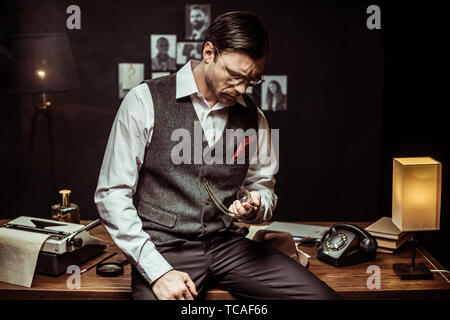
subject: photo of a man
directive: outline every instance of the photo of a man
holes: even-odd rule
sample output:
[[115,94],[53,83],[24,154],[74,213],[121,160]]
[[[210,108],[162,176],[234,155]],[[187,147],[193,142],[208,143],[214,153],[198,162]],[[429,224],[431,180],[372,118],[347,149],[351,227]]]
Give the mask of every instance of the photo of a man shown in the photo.
[[144,63],[119,63],[118,67],[119,91],[119,99],[123,99],[130,89],[140,84],[144,79]]
[[211,10],[211,6],[208,4],[194,4],[190,5],[186,5],[186,40],[203,40],[204,34],[210,23]]
[[176,61],[178,65],[183,65],[187,62],[193,59],[199,60],[201,59],[202,51],[202,43],[200,42],[178,42],[177,45],[177,61]]
[[176,62],[175,58],[176,54],[176,35],[151,35],[151,43],[152,71],[165,71],[169,70],[173,71],[176,70]]

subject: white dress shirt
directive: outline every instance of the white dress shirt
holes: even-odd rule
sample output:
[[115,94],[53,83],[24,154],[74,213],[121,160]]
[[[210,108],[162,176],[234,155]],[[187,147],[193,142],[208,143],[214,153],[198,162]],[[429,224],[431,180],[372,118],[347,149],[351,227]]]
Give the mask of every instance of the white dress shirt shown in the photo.
[[[112,127],[104,156],[97,187],[94,198],[100,216],[107,230],[116,244],[150,284],[164,274],[173,268],[157,250],[150,237],[142,228],[142,223],[133,204],[133,195],[135,194],[139,176],[139,171],[143,163],[146,149],[150,146],[154,123],[154,108],[150,90],[147,84],[143,83],[130,90],[121,104]],[[199,119],[209,146],[213,145],[220,137],[224,129],[228,115],[228,108],[219,102],[211,108],[198,90],[192,70],[199,62],[192,59],[176,73],[176,99],[189,96]],[[278,166],[275,154],[272,149],[270,153],[261,153],[268,158],[250,164],[244,183],[242,187],[252,191],[258,191],[261,195],[261,205],[256,218],[253,222],[259,222],[270,219],[278,199],[274,193],[275,175]],[[258,148],[271,146],[267,120],[258,108]],[[246,107],[244,100],[239,96],[238,102]]]

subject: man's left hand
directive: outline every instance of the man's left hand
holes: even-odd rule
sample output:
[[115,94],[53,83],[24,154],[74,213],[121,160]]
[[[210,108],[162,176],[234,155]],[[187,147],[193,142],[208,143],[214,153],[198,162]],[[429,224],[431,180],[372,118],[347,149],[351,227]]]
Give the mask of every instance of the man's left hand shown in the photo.
[[257,191],[251,191],[250,193],[252,198],[253,208],[254,209],[251,209],[252,205],[250,203],[246,203],[242,204],[239,200],[236,200],[230,205],[229,210],[235,214],[234,218],[243,221],[251,220],[254,219],[259,209],[259,208],[261,201],[261,197],[259,192]]

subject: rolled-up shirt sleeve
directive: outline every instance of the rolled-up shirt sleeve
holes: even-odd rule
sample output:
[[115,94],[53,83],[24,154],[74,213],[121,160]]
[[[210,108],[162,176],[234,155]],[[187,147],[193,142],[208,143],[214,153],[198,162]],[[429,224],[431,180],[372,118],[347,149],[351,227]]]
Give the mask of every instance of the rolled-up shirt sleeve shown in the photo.
[[153,105],[148,106],[148,101],[152,101],[151,97],[144,99],[143,94],[151,94],[147,91],[141,90],[137,87],[131,90],[124,99],[114,120],[106,148],[94,198],[100,217],[106,229],[115,243],[150,284],[173,268],[157,250],[150,237],[142,228],[142,222],[133,203],[133,196],[136,190],[140,169],[143,163],[146,148],[150,142],[154,120]]
[[260,109],[258,109],[258,129],[257,152],[251,161],[249,167],[246,177],[244,181],[243,187],[251,191],[258,191],[261,196],[261,205],[255,217],[252,221],[246,221],[246,223],[259,223],[265,221],[269,221],[272,217],[272,213],[276,207],[278,199],[274,191],[275,182],[276,182],[274,175],[277,173],[278,167],[277,145],[278,141],[277,136],[273,135],[272,134],[266,118]]

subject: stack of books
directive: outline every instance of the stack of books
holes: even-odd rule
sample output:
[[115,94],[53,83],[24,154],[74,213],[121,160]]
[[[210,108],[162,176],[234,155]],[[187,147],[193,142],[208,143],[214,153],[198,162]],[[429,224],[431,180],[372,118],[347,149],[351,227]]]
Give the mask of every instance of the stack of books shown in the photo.
[[378,243],[378,247],[377,252],[385,253],[389,253],[391,254],[403,244],[410,238],[411,234],[410,232],[403,232],[396,227],[393,223],[391,217],[383,217],[378,220],[364,229],[375,237]]

